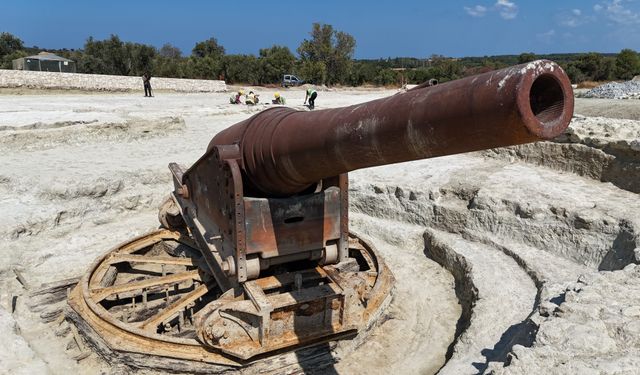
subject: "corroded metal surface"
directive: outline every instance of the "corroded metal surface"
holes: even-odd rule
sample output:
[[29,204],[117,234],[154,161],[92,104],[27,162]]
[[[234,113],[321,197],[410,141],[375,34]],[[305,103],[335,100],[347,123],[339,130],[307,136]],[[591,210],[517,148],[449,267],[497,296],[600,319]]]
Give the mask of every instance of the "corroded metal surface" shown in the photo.
[[[318,182],[315,190],[289,197],[264,197],[252,195],[250,191],[246,191],[240,167],[241,160],[237,145],[225,146],[215,146],[212,152],[208,152],[184,173],[176,164],[171,166],[174,176],[174,189],[173,197],[190,232],[203,253],[211,271],[222,290],[240,289],[243,282],[258,278],[262,272],[274,266],[308,259],[325,265],[347,260],[348,210],[348,179],[346,175],[333,176]],[[179,192],[186,187],[189,192],[188,198]]]
[[[255,280],[245,284],[248,292],[239,297],[226,298],[207,272],[207,267],[191,239],[178,231],[160,230],[132,240],[116,247],[97,260],[70,294],[69,305],[113,352],[135,353],[235,367],[251,365],[253,357],[286,347],[294,349],[303,346],[356,334],[365,334],[391,296],[393,276],[369,244],[356,237],[350,238],[350,250],[366,267],[360,271],[362,284],[368,285],[353,295],[366,302],[366,306],[333,316],[329,329],[319,330],[308,324],[325,311],[325,305],[313,307],[328,297],[339,295],[343,297],[351,288],[336,276],[339,272],[333,265],[292,273],[284,273]],[[216,322],[230,332],[260,332],[264,340],[252,340],[250,335],[236,333],[227,345],[205,346],[198,337],[198,330],[216,332]],[[241,325],[241,320],[228,318],[245,307],[259,315],[268,311],[269,319],[254,325]],[[303,297],[295,292],[296,285],[322,279],[329,282],[331,293],[323,292],[318,296],[302,287]],[[213,316],[222,317],[211,324],[198,326],[198,321],[208,321]],[[257,304],[261,294],[270,308]],[[275,289],[292,291],[273,294]],[[351,262],[353,267],[350,272],[356,273],[355,263]],[[261,306],[261,310],[250,307]]]
[[560,66],[550,61],[542,60],[462,79],[409,91],[389,97],[348,107],[308,112],[279,107],[264,111],[217,134],[210,143],[209,150],[218,145],[238,145],[242,156],[240,165],[246,178],[245,183],[269,196],[284,196],[302,191],[321,179],[361,168],[532,142],[557,136],[569,125],[573,112],[574,100],[570,81]]

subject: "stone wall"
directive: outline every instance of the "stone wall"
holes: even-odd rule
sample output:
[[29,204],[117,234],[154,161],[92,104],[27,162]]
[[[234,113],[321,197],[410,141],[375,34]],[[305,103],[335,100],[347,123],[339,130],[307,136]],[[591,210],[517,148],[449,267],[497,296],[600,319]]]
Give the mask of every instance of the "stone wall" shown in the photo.
[[[0,88],[22,88],[55,89],[74,89],[92,91],[117,91],[144,90],[141,77],[88,74],[31,71],[9,70],[0,70]],[[180,92],[219,92],[226,91],[226,85],[224,81],[218,80],[206,80],[163,78],[154,77],[151,82],[153,90],[168,90]]]

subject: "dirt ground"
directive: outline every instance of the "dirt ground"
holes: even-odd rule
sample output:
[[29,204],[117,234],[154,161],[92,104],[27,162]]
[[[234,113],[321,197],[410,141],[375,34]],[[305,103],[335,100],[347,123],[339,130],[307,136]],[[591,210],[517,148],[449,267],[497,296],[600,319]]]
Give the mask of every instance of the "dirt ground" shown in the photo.
[[[640,366],[640,204],[640,107],[636,101],[576,99],[576,115],[567,133],[554,141],[361,170],[350,174],[350,206],[351,228],[373,241],[396,276],[396,294],[388,310],[388,318],[358,347],[339,345],[332,352],[336,363],[330,368],[317,369],[319,373],[513,374],[544,373],[635,374]],[[203,153],[209,140],[219,131],[269,106],[227,105],[230,93],[206,94],[157,93],[155,98],[146,98],[140,93],[58,93],[16,90],[0,92],[0,254],[0,348],[0,373],[127,373],[134,370],[102,360],[97,354],[78,359],[72,330],[29,294],[41,284],[80,276],[95,258],[120,242],[158,227],[157,208],[171,188],[168,162],[190,165]],[[340,90],[319,91],[317,109],[351,105],[395,94],[396,90]],[[303,110],[304,90],[281,90],[289,106]],[[256,87],[263,101],[269,101],[275,90]]]

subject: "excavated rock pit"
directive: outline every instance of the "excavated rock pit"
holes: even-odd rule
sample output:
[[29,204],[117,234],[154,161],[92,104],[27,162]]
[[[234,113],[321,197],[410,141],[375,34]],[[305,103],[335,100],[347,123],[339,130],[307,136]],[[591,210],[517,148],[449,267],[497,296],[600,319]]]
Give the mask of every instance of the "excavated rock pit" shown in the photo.
[[[610,109],[613,101],[578,99],[576,115],[567,133],[554,141],[356,171],[350,174],[350,227],[374,243],[397,278],[395,294],[383,320],[362,342],[330,344],[298,364],[294,353],[274,359],[273,373],[417,373],[424,374],[633,373],[637,371],[640,348],[638,325],[640,289],[640,204],[638,199],[640,123],[630,110],[597,118],[598,108]],[[71,95],[40,95],[3,96],[0,105],[0,145],[9,152],[1,153],[0,188],[0,249],[5,256],[0,261],[0,315],[6,355],[0,358],[6,371],[20,373],[156,373],[152,368],[135,368],[108,360],[92,351],[64,318],[66,290],[96,257],[118,243],[157,227],[156,209],[171,187],[167,165],[172,160],[188,166],[203,153],[210,138],[218,131],[266,107],[227,106],[227,94],[165,94],[149,100],[132,94]],[[318,103],[325,107],[343,106],[393,94],[393,91],[324,91]],[[291,90],[286,93],[288,103],[303,102],[304,91]]]

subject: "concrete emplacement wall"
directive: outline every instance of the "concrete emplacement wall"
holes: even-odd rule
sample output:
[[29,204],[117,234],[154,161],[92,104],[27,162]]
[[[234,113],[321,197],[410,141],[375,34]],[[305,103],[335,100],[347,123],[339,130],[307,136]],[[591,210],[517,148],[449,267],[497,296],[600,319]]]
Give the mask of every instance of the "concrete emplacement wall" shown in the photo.
[[[49,89],[72,89],[92,91],[120,91],[143,90],[142,77],[70,73],[6,70],[0,69],[0,88],[26,88]],[[199,80],[193,79],[159,78],[154,77],[151,81],[153,90],[168,90],[180,92],[226,92],[226,82],[219,80]]]

